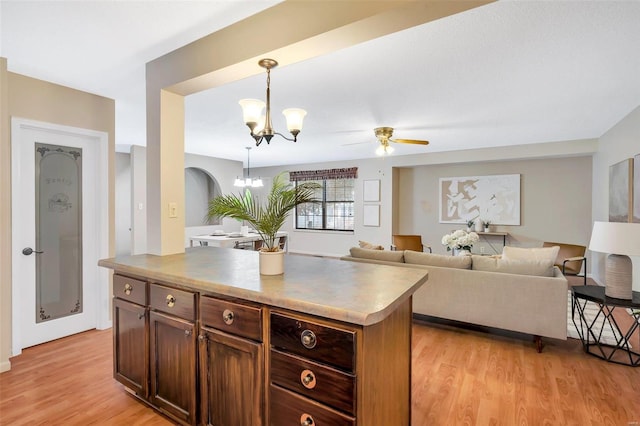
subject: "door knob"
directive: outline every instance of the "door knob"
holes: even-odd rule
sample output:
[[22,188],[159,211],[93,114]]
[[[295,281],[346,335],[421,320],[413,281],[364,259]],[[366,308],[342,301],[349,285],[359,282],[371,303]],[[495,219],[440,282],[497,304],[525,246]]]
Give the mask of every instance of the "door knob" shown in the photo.
[[32,254],[33,253],[40,254],[44,252],[42,251],[33,250],[32,248],[28,247],[27,247],[22,250],[22,254],[27,255],[27,256]]

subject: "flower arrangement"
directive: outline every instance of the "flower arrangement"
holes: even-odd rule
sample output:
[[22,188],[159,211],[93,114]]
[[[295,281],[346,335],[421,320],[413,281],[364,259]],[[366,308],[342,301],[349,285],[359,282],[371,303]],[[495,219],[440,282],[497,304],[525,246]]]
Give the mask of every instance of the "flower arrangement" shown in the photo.
[[444,235],[442,239],[442,244],[446,246],[448,251],[455,249],[470,250],[474,243],[479,241],[479,236],[474,232],[467,232],[463,230],[457,230],[449,234]]

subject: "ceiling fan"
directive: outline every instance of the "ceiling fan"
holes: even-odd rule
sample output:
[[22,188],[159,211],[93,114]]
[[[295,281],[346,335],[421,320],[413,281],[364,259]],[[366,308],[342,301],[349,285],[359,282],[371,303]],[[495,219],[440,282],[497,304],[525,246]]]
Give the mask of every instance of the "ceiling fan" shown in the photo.
[[376,154],[381,156],[387,154],[391,154],[395,149],[391,146],[390,146],[389,142],[409,144],[426,145],[430,143],[425,140],[403,139],[391,139],[394,129],[391,127],[379,127],[374,129],[374,132],[377,138],[381,145],[376,149]]

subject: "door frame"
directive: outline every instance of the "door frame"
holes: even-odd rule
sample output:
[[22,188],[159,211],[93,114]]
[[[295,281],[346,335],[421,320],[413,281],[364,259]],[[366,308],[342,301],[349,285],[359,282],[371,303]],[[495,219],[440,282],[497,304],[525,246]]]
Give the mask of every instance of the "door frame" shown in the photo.
[[[109,226],[108,133],[99,131],[32,120],[16,117],[11,117],[11,162],[12,190],[11,202],[12,218],[12,229],[21,229],[26,226],[20,213],[18,201],[22,195],[13,190],[13,182],[18,182],[21,178],[20,160],[23,150],[24,130],[50,132],[91,139],[95,139],[96,165],[88,165],[85,170],[90,170],[94,166],[96,199],[97,205],[94,214],[96,218],[95,229],[83,229],[83,234],[92,239],[96,242],[94,252],[90,254],[90,258],[95,258],[95,270],[87,272],[95,286],[94,292],[96,305],[95,328],[100,329],[110,328],[112,323],[110,312],[109,270],[98,266],[98,260],[109,257]],[[15,277],[15,266],[12,272],[12,356],[20,355],[22,348],[22,335],[19,310],[20,305],[21,285]],[[24,242],[12,237],[12,259],[20,255]]]

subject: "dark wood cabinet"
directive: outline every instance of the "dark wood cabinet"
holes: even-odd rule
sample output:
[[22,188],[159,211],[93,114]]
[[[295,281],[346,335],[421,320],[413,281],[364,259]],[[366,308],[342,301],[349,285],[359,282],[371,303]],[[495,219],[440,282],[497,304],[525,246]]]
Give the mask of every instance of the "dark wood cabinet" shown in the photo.
[[195,425],[197,420],[197,401],[196,397],[197,375],[197,360],[196,356],[197,340],[195,325],[192,321],[185,320],[154,311],[150,311],[150,368],[151,372],[150,383],[150,403],[167,414],[187,424]]
[[148,373],[149,369],[148,358],[148,333],[146,307],[117,298],[113,298],[113,330],[114,378],[142,398],[146,399],[148,395]]
[[410,425],[411,331],[412,310],[410,297],[397,304],[384,318],[369,325],[361,325],[335,320],[198,289],[192,289],[184,283],[172,285],[114,274],[114,377],[140,398],[181,425],[241,426],[333,425],[356,426]]
[[264,424],[264,354],[263,344],[245,338],[237,337],[212,329],[202,328],[200,336],[202,418],[204,424],[215,426],[256,426]]

